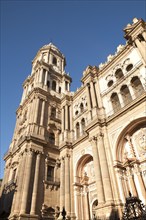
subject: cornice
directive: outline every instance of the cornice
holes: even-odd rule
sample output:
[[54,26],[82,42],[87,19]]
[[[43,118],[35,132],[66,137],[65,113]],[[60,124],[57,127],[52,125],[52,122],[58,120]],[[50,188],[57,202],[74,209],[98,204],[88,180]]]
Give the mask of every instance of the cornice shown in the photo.
[[99,67],[99,71],[98,75],[99,77],[103,74],[105,74],[103,73],[109,70],[107,69],[113,68],[111,67],[115,65],[116,62],[117,64],[117,60],[122,58],[122,56],[126,55],[124,54],[128,52],[129,53],[130,46],[132,49],[133,47],[133,46],[128,44],[126,45],[125,45],[122,51],[119,51],[115,56],[114,54],[112,60],[102,65],[105,65],[100,69]]
[[73,97],[73,102],[77,97],[78,96],[79,96],[83,93],[86,88],[86,85],[81,86],[78,90],[75,91]]

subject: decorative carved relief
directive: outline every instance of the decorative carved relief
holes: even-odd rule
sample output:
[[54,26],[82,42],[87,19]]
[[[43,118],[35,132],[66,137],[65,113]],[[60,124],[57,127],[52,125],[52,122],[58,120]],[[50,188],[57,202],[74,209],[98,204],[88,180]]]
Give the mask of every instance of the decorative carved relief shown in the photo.
[[141,129],[134,133],[132,137],[133,143],[134,141],[134,146],[135,146],[139,157],[144,157],[142,156],[146,155],[146,128],[141,128]]

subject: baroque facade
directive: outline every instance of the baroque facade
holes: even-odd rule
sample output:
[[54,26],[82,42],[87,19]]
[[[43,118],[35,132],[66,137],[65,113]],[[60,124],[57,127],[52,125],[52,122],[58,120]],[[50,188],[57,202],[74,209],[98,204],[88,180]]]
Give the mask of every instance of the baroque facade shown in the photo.
[[134,18],[132,24],[128,24],[124,30],[126,41],[126,45],[119,45],[114,55],[109,55],[106,62],[98,66],[88,66],[83,73],[82,81],[82,86],[75,92],[70,92],[71,77],[65,71],[66,61],[64,55],[60,52],[58,48],[51,43],[42,47],[38,52],[32,63],[32,71],[23,84],[23,93],[21,102],[16,114],[16,125],[13,138],[8,151],[4,156],[5,164],[4,176],[1,188],[1,195],[0,214],[1,218],[18,219],[45,219],[49,220],[62,219],[62,211],[64,206],[68,219],[89,220],[96,216],[96,219],[120,219],[122,215],[123,205],[130,191],[133,196],[137,196],[146,204],[145,196],[146,160],[146,105],[145,101],[146,89],[146,74],[145,70],[146,64],[146,41],[145,22],[141,19]]

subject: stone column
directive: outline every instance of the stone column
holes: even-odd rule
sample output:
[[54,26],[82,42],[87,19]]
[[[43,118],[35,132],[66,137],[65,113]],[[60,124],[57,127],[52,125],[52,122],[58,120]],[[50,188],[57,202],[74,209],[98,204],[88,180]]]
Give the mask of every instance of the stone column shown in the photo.
[[88,114],[88,121],[91,121],[92,117],[92,102],[90,94],[90,86],[88,85],[86,85],[86,91],[87,97],[87,101],[88,107],[87,105],[89,113]]
[[94,87],[93,82],[90,82],[91,94],[93,106],[93,108],[97,106],[96,102],[95,91],[94,93],[94,89],[93,85]]
[[121,201],[120,195],[118,187],[116,174],[114,170],[116,169],[113,166],[113,160],[111,148],[110,146],[108,134],[107,128],[106,125],[103,129],[104,137],[104,143],[106,155],[108,163],[109,175],[110,179],[112,184],[111,183],[112,187],[111,188],[113,197],[114,199],[115,200],[120,203]]
[[65,108],[65,129],[68,130],[68,105],[66,103]]
[[65,134],[64,136],[65,124],[65,108],[63,105],[61,114],[62,124],[61,128],[62,127],[61,137],[61,141],[64,141],[64,138]]
[[39,78],[38,80],[39,70],[36,70],[35,72],[34,85],[35,86],[39,85],[38,84]]
[[32,163],[33,155],[33,151],[29,151],[28,153],[27,151],[27,160],[24,167],[25,167],[24,172],[25,172],[24,175],[24,183],[23,192],[21,196],[22,196],[21,206],[21,210],[20,213],[26,213],[27,211],[28,198],[29,194],[30,183],[31,175]]
[[72,132],[73,127],[72,122],[73,115],[72,106],[70,104],[69,108],[70,114],[70,119],[69,117],[70,123],[70,129]]
[[134,169],[136,177],[137,175],[138,184],[139,182],[139,187],[137,187],[138,194],[139,198],[144,200],[144,203],[146,203],[146,199],[145,194],[146,196],[146,191],[143,180],[142,178],[140,169],[138,164],[134,164]]
[[110,201],[110,203],[113,199],[111,184],[109,173],[109,171],[107,161],[105,150],[104,142],[103,137],[105,136],[101,133],[99,133],[97,137],[97,144],[99,155],[100,164],[102,177],[103,184],[104,190],[105,200],[106,202]]
[[42,103],[41,117],[40,121],[40,125],[43,126],[44,124],[44,120],[45,106],[45,100],[43,100]]
[[62,60],[62,72],[64,69],[64,60]]
[[55,145],[58,146],[59,146],[59,140],[60,130],[58,129],[55,133]]
[[127,166],[126,171],[128,178],[128,180],[130,191],[132,194],[132,196],[137,196],[137,191],[135,185],[135,184],[132,173],[131,174],[131,169],[132,168],[128,167]]
[[36,97],[36,99],[35,104],[36,102],[35,106],[34,119],[34,123],[38,124],[37,123],[38,116],[39,104],[39,97]]
[[122,96],[120,92],[118,94],[119,101],[121,106],[118,106],[122,108],[123,107],[127,104],[126,103],[125,104]]
[[48,75],[48,71],[46,69],[45,75],[44,86],[47,86]]
[[30,123],[33,123],[33,119],[34,115],[33,116],[34,103],[35,99],[32,99],[31,104],[30,102],[30,107],[29,120]]
[[70,189],[71,203],[71,211],[70,215],[71,219],[76,219],[74,205],[74,200],[75,200],[74,196],[74,192],[73,179],[73,153],[71,149],[70,163]]
[[43,68],[41,68],[39,74],[39,83],[42,84],[43,82],[42,83],[43,75]]
[[19,162],[18,170],[17,173],[18,173],[17,178],[17,187],[14,195],[13,202],[11,210],[11,213],[15,212],[13,213],[15,214],[19,212],[19,208],[21,197],[20,198],[22,188],[23,178],[24,169],[26,156],[25,153],[24,151],[24,153],[20,155]]
[[63,209],[63,208],[65,205],[65,164],[63,156],[61,159],[61,163],[60,178],[60,215],[58,219],[62,219],[62,214],[61,213]]
[[83,207],[82,203],[81,192],[81,188],[79,186],[75,186],[75,201],[76,209],[77,219],[79,220],[79,219],[83,220],[83,216],[82,218],[83,212],[83,208],[81,207]]
[[32,196],[31,209],[30,214],[36,214],[37,198],[38,193],[39,177],[40,163],[41,155],[39,152],[36,156],[36,162],[35,173],[34,178],[33,191]]
[[88,189],[86,185],[84,187],[84,217],[86,220],[90,220],[90,215],[89,208],[89,204],[88,193]]
[[91,103],[89,91],[89,86],[87,84],[86,89],[87,97],[88,109],[90,112],[91,108]]
[[123,179],[122,175],[122,171],[118,168],[116,168],[116,172],[117,176],[118,187],[120,195],[121,198],[123,203],[125,202],[125,198],[126,196],[124,188],[122,179]]
[[103,107],[102,102],[100,91],[99,81],[97,78],[95,90],[97,95],[98,107],[101,108]]
[[67,213],[68,216],[70,216],[71,208],[70,199],[71,201],[70,194],[70,155],[68,154],[66,154],[65,161],[65,209]]
[[134,90],[131,84],[130,83],[126,86],[128,86],[132,99],[133,100],[136,98]]
[[90,139],[90,140],[92,147],[93,156],[94,168],[98,168],[95,172],[96,181],[97,193],[98,203],[101,204],[105,202],[105,198],[104,194],[103,185],[101,173],[101,167],[99,161],[99,156],[97,146],[97,136],[96,138],[95,136]]
[[[140,42],[138,38],[135,40],[135,42],[136,44],[142,57],[144,61],[145,63],[146,61],[146,54],[144,45]],[[145,43],[145,42],[144,41],[144,43]]]

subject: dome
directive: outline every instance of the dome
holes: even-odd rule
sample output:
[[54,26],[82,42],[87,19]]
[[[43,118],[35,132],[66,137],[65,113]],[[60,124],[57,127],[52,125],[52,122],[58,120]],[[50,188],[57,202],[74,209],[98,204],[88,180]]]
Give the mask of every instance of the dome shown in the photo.
[[61,55],[63,55],[61,52],[54,44],[50,43],[48,44],[43,46],[40,50],[49,49],[53,50],[54,51]]

